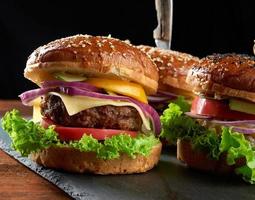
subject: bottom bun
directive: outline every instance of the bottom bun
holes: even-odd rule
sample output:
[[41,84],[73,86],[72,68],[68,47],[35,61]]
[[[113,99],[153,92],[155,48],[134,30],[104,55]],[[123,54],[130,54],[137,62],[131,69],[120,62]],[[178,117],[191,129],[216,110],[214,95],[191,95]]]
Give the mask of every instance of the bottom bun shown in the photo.
[[51,147],[36,153],[31,154],[30,158],[38,164],[45,167],[67,171],[71,172],[80,173],[90,173],[106,175],[107,174],[125,174],[140,173],[145,172],[151,169],[158,163],[160,156],[162,145],[160,142],[159,144],[155,145],[148,156],[137,155],[135,159],[132,158],[125,154],[121,154],[118,159],[108,160],[100,159],[96,157],[96,153],[92,152],[82,152],[78,150],[72,148],[64,147],[60,148],[56,147]]
[[[198,150],[194,150],[188,140],[178,140],[177,143],[177,158],[187,164],[189,167],[205,171],[209,171],[226,174],[234,172],[235,167],[237,167],[236,165],[228,166],[226,162],[226,155],[224,154],[220,156],[219,160],[210,159],[207,153]],[[240,160],[238,164],[242,165],[243,160]]]

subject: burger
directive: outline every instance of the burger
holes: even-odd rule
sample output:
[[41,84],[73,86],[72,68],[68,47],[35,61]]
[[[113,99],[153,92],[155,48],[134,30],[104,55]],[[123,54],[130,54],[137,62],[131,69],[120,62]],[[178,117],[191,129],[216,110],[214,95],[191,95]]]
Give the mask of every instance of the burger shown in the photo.
[[177,51],[169,50],[162,49],[148,46],[141,45],[137,47],[149,55],[157,66],[159,73],[159,85],[158,90],[156,95],[149,95],[149,103],[162,115],[163,110],[167,108],[169,102],[176,100],[178,96],[183,96],[186,100],[191,101],[194,97],[193,89],[186,81],[187,74],[190,68],[191,68],[199,62],[199,58],[186,53],[182,53]]
[[147,95],[155,94],[158,86],[158,74],[156,66],[148,56],[137,48],[123,41],[109,37],[105,37],[85,35],[78,35],[56,40],[38,48],[29,57],[23,74],[26,78],[37,84],[39,88],[22,93],[20,97],[23,104],[33,107],[33,120],[23,119],[18,109],[6,113],[2,120],[2,126],[12,140],[12,147],[24,156],[27,156],[40,165],[51,168],[78,173],[88,172],[98,174],[128,174],[148,171],[158,163],[161,151],[161,142],[157,139],[161,129],[159,115],[147,102]]
[[243,179],[251,183],[255,183],[255,83],[254,77],[255,71],[255,58],[250,56],[237,54],[215,54],[203,58],[199,64],[192,67],[189,71],[186,79],[187,83],[193,87],[193,91],[197,95],[192,104],[190,113],[184,110],[186,102],[182,98],[170,104],[168,109],[166,109],[161,117],[162,127],[161,137],[177,141],[177,158],[187,164],[189,167],[205,171],[217,172],[224,174],[237,174],[243,177]]

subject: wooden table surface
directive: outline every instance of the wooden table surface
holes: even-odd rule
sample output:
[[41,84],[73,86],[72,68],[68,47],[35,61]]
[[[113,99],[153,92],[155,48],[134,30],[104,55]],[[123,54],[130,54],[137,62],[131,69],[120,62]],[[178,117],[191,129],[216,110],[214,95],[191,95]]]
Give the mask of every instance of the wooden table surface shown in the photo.
[[[57,200],[61,199],[65,200],[70,198],[69,196],[55,186],[24,166],[1,150],[0,151],[0,199],[7,200],[40,200]],[[20,110],[24,116],[31,116],[32,111],[30,107],[23,106],[19,101],[13,100],[0,100],[0,113],[1,117],[6,111],[16,108]]]

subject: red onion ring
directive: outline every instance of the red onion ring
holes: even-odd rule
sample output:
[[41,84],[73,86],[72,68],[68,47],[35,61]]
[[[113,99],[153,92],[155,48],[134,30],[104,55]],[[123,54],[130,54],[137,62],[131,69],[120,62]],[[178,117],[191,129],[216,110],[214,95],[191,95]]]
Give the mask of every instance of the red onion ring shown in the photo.
[[165,91],[160,91],[160,89],[157,93],[157,95],[162,96],[169,97],[173,99],[178,97],[179,95],[169,92]]
[[203,115],[195,114],[191,112],[185,112],[186,115],[193,118],[198,119],[211,119],[212,117],[207,115]]
[[226,125],[233,125],[248,124],[254,124],[255,126],[255,120],[243,120],[229,121],[217,120],[213,120],[210,122],[214,123]]
[[253,128],[238,127],[232,127],[232,131],[233,130],[240,133],[245,134],[255,134],[255,129]]
[[168,101],[174,99],[172,98],[160,96],[147,96],[149,102],[154,103],[159,103]]

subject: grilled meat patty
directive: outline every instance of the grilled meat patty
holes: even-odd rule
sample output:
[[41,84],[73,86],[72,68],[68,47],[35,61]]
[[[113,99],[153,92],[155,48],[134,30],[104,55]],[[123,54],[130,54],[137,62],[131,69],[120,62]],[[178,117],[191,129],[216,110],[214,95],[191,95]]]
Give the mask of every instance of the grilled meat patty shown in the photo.
[[43,116],[49,118],[57,124],[64,126],[75,127],[100,128],[105,129],[116,129],[137,131],[141,129],[142,124],[142,120],[138,112],[135,108],[128,106],[122,106],[118,107],[109,105],[91,108],[80,112],[72,116],[69,116],[65,107],[60,97],[53,95],[49,95],[42,99],[41,106],[41,112]]

